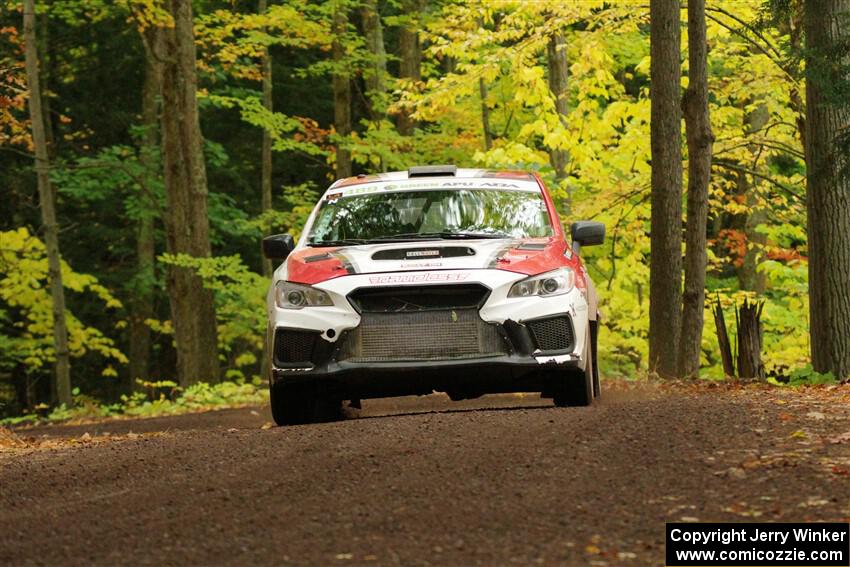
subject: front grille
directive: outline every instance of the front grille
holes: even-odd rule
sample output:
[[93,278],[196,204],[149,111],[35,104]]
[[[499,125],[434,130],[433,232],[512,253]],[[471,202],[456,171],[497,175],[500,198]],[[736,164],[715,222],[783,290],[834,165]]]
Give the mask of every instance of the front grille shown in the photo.
[[526,323],[530,330],[535,343],[538,349],[542,351],[555,351],[572,350],[574,343],[573,329],[569,316],[557,316],[544,319],[537,320]]
[[379,362],[433,360],[447,360],[496,356],[507,353],[507,346],[497,327],[482,320],[475,309],[468,308],[389,313],[363,313],[360,325],[346,335],[340,353],[340,359],[355,362]]
[[279,367],[291,367],[295,365],[312,366],[312,357],[315,344],[318,334],[317,332],[285,330],[277,330],[274,339],[274,355],[275,365]]

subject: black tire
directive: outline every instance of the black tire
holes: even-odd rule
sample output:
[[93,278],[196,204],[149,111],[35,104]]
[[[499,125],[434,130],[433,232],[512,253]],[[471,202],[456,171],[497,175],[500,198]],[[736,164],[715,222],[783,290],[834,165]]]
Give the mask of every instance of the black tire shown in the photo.
[[556,380],[553,398],[554,405],[558,407],[577,406],[587,406],[592,403],[594,395],[594,367],[592,354],[591,333],[588,329],[583,357],[586,362],[584,370],[573,370],[560,373]]
[[270,403],[272,416],[276,424],[281,426],[333,421],[341,418],[341,400],[337,400],[321,394],[306,386],[298,385],[277,384],[270,386]]
[[601,397],[601,387],[599,375],[598,356],[598,347],[599,325],[598,321],[591,321],[590,325],[592,341],[592,353],[593,375],[593,390],[594,398],[597,399]]

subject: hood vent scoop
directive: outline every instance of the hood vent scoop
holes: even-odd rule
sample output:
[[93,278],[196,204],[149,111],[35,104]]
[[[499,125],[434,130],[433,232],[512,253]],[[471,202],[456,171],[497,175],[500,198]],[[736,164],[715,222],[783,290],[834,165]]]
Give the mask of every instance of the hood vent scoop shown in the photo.
[[379,250],[372,255],[372,260],[425,260],[439,258],[467,257],[475,255],[475,250],[466,246],[434,246],[430,247],[402,248]]

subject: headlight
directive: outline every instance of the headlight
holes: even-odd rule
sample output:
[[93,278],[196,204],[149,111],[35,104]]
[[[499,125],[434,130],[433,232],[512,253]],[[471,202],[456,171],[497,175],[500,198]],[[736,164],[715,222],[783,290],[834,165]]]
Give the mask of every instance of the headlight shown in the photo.
[[571,268],[564,267],[539,275],[527,278],[516,283],[512,286],[507,297],[553,296],[566,294],[574,288],[575,276]]
[[284,281],[280,281],[275,286],[275,294],[277,306],[284,309],[299,309],[309,306],[331,306],[333,303],[329,295],[325,292],[306,285],[302,285]]

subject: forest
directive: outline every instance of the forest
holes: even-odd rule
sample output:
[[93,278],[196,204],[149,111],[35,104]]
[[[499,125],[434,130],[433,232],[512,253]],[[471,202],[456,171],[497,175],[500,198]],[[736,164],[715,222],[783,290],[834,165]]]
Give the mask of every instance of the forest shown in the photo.
[[[781,384],[841,382],[850,370],[850,0],[713,0],[636,2],[484,0],[0,0],[0,419],[70,414],[72,407],[124,409],[191,392],[204,399],[256,395],[264,383],[265,299],[272,267],[260,254],[261,237],[286,232],[295,236],[324,188],[339,177],[433,164],[528,170],[539,174],[554,195],[565,224],[580,219],[603,221],[609,231],[605,246],[588,249],[584,259],[601,297],[602,324],[599,361],[604,378],[675,377],[718,379],[743,373],[736,321],[747,305],[759,305],[756,366],[742,376]],[[729,336],[715,323],[718,312],[725,315]],[[724,342],[737,360],[724,359]]]

